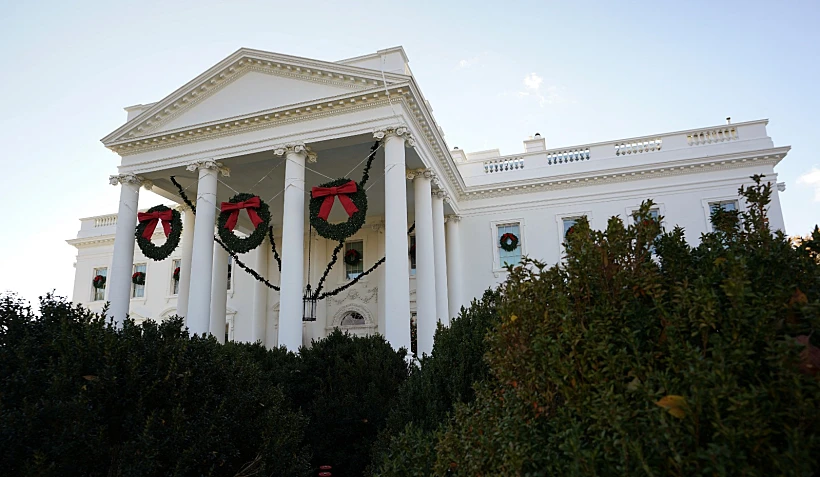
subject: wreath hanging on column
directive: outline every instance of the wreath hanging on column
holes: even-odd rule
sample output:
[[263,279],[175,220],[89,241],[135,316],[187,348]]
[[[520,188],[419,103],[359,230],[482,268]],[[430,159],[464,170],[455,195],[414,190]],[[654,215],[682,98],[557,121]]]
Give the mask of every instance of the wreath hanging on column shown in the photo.
[[[356,233],[364,225],[367,209],[367,200],[366,193],[362,187],[354,181],[347,178],[340,178],[312,188],[311,197],[309,204],[310,222],[320,236],[335,241],[340,242]],[[344,222],[332,224],[327,221],[334,202],[338,198],[349,218]]]
[[[167,258],[176,249],[179,244],[182,232],[182,224],[181,215],[177,210],[173,210],[163,205],[159,205],[149,209],[147,212],[138,214],[138,223],[135,234],[138,246],[142,252],[146,257],[156,261],[161,261]],[[166,236],[166,240],[164,244],[160,246],[155,245],[150,241],[158,223],[161,223]]]
[[106,281],[106,277],[102,275],[96,275],[92,280],[92,284],[95,289],[101,289],[105,288]]
[[357,265],[362,261],[362,257],[359,251],[355,249],[349,249],[344,256],[344,260],[346,264],[353,266]]
[[518,248],[519,242],[519,238],[515,234],[511,233],[504,233],[500,238],[499,244],[502,249],[508,252],[513,251]]
[[[246,253],[258,247],[264,240],[268,231],[271,217],[268,205],[257,196],[249,193],[239,193],[226,202],[221,202],[221,211],[218,217],[217,227],[219,236],[230,251],[239,254]],[[245,209],[255,229],[247,238],[239,238],[233,231],[237,223],[240,211]]]

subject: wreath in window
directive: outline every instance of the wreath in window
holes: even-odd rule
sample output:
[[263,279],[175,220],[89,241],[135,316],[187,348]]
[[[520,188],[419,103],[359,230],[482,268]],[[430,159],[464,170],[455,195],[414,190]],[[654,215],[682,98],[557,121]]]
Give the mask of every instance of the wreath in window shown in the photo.
[[515,234],[511,233],[504,233],[500,238],[499,243],[500,247],[507,252],[511,252],[517,249],[519,244],[519,238]]
[[344,262],[349,265],[354,266],[359,264],[362,260],[361,254],[358,250],[354,249],[349,249],[344,256]]
[[176,267],[173,272],[172,276],[174,281],[179,281],[180,277],[180,267]]
[[[228,202],[222,202],[217,223],[218,235],[229,250],[237,254],[247,253],[260,245],[266,237],[270,224],[271,217],[268,205],[256,195],[247,193],[239,193],[231,198]],[[245,209],[255,229],[248,237],[241,238],[233,232],[238,220],[239,212]]]
[[417,245],[413,244],[409,247],[408,251],[408,255],[411,260],[415,260],[416,254],[416,246]]
[[145,282],[146,276],[145,272],[135,272],[132,276],[132,283],[136,285],[145,285]]
[[[311,197],[309,204],[310,222],[319,235],[330,240],[341,242],[356,233],[364,224],[367,210],[367,201],[366,192],[354,181],[347,178],[340,178],[312,188]],[[348,216],[348,221],[335,224],[328,223],[328,218],[334,202],[338,198]]]
[[95,289],[101,289],[105,288],[106,281],[106,277],[102,275],[96,275],[92,280],[92,284]]
[[[149,209],[147,212],[138,214],[138,223],[135,234],[138,246],[142,252],[146,257],[156,261],[161,261],[165,259],[178,247],[181,237],[183,227],[180,213],[163,205],[159,205]],[[161,223],[166,237],[166,241],[163,245],[159,246],[154,245],[151,240],[154,232],[159,223]]]

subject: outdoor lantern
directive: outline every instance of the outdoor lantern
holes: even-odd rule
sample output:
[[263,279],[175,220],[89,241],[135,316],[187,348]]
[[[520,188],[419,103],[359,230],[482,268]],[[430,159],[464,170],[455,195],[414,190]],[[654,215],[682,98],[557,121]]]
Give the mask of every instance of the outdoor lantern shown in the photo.
[[317,300],[311,292],[311,287],[309,283],[305,288],[305,292],[303,298],[303,321],[310,322],[316,321],[316,306]]

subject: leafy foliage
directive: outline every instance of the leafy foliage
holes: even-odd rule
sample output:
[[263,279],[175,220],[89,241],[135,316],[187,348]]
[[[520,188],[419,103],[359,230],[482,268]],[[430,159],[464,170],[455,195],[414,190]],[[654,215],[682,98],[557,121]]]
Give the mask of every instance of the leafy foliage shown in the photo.
[[73,475],[94,476],[117,475],[249,475],[257,472],[269,475],[306,475],[309,470],[307,450],[301,447],[305,419],[289,410],[283,394],[249,355],[218,344],[214,338],[189,337],[178,318],[159,324],[148,322],[138,326],[129,320],[119,330],[99,316],[50,296],[42,300],[40,317],[12,297],[7,295],[0,302],[0,416],[0,459],[4,464],[3,475]]
[[436,475],[813,475],[820,464],[820,381],[810,366],[820,327],[820,268],[816,261],[820,233],[799,247],[793,247],[781,232],[770,232],[765,212],[772,188],[755,177],[756,185],[739,191],[750,207],[744,212],[716,211],[713,216],[714,232],[702,236],[701,244],[693,248],[684,241],[681,228],[658,237],[659,221],[650,217],[651,200],[643,204],[633,225],[625,226],[619,218],[610,219],[606,231],[593,231],[583,219],[567,239],[565,263],[552,268],[531,259],[512,271],[502,290],[502,322],[490,336],[491,347],[487,356],[492,375],[472,404],[458,406],[455,418],[438,443]]
[[448,421],[450,412],[457,403],[468,403],[475,399],[473,385],[486,379],[489,375],[489,368],[482,358],[488,349],[485,336],[499,321],[497,309],[500,294],[488,289],[480,300],[474,300],[469,308],[462,308],[460,315],[452,320],[449,327],[439,326],[436,331],[433,350],[430,356],[423,356],[411,369],[410,376],[401,388],[384,430],[374,448],[373,467],[380,476],[429,476],[435,460],[435,446],[442,425]]

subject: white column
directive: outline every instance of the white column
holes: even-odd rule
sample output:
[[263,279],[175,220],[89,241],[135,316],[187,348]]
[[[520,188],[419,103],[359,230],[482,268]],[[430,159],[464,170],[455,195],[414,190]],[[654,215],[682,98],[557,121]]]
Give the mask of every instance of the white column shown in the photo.
[[177,303],[177,315],[183,317],[187,316],[187,312],[189,295],[191,264],[193,247],[194,225],[195,217],[191,209],[187,205],[179,208],[183,211],[183,231],[181,239],[182,256],[180,262],[180,272]]
[[450,318],[448,302],[447,261],[446,257],[445,244],[444,203],[446,193],[440,189],[435,191],[432,200],[433,237],[434,245],[434,258],[436,293],[436,305],[437,319],[445,326],[449,325]]
[[210,310],[213,263],[214,237],[214,228],[216,212],[217,175],[221,168],[221,164],[214,161],[201,160],[190,164],[186,169],[199,172],[196,208],[195,228],[194,232],[188,304],[186,321],[191,333],[201,335],[208,333],[210,329]]
[[115,240],[111,270],[108,276],[108,294],[110,305],[108,312],[108,316],[113,318],[118,326],[122,325],[128,314],[130,304],[131,280],[135,242],[135,229],[137,222],[137,218],[139,191],[142,181],[140,177],[132,174],[111,175],[109,180],[112,185],[121,185],[121,192],[117,220]]
[[384,332],[385,339],[396,349],[403,348],[410,350],[410,317],[409,272],[407,264],[407,209],[406,186],[405,142],[412,146],[413,141],[405,127],[383,128],[374,132],[374,138],[384,139],[385,169],[385,253],[386,261],[384,265],[385,289],[384,298],[386,318]]
[[[305,185],[305,161],[309,153],[305,145],[300,143],[292,143],[276,149],[275,155],[286,155],[284,203],[281,259],[282,259],[279,323],[278,330],[278,346],[285,346],[288,350],[296,352],[302,344],[303,317],[304,261]],[[316,160],[313,154],[312,162]]]
[[447,265],[449,314],[451,318],[458,316],[461,306],[465,305],[464,301],[463,286],[463,273],[461,255],[460,253],[461,247],[459,232],[459,225],[460,217],[456,215],[451,215],[446,217],[446,247]]
[[[251,342],[261,342],[262,346],[266,344],[266,329],[267,313],[268,287],[263,283],[254,279],[254,290],[253,313]],[[270,250],[270,242],[266,239],[254,251],[254,268],[262,277],[268,277],[268,265]]]
[[215,336],[220,343],[225,343],[225,332],[227,300],[228,268],[229,254],[219,245],[215,243],[213,251],[213,270],[211,286],[210,318],[209,327],[209,333]]
[[414,185],[415,211],[416,263],[417,340],[417,350],[419,356],[425,353],[429,355],[432,351],[437,319],[436,302],[436,291],[432,204],[431,187],[432,172],[428,170],[415,172],[413,181]]

